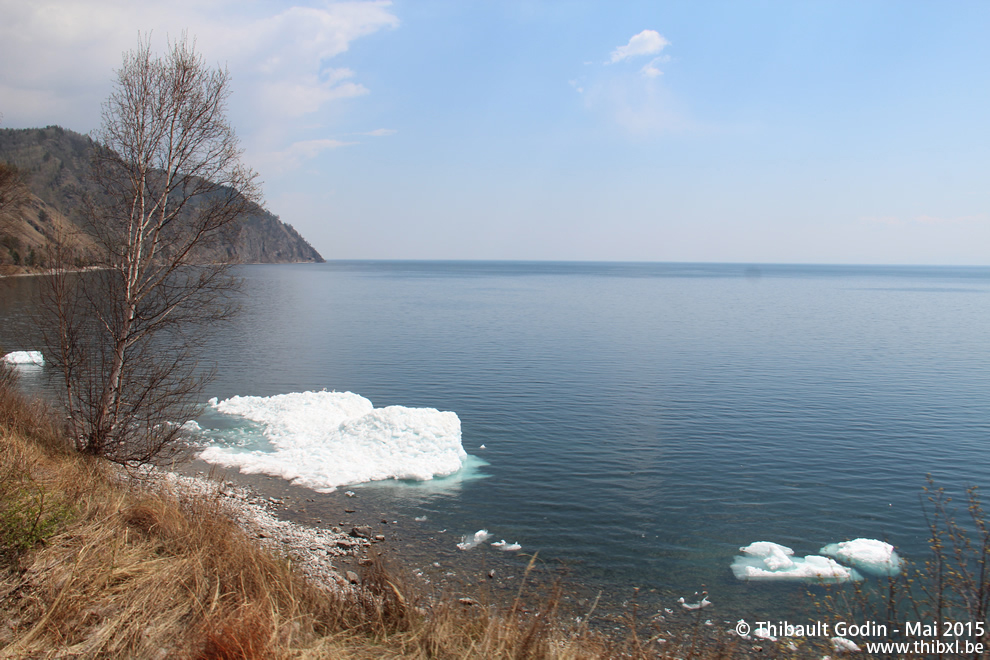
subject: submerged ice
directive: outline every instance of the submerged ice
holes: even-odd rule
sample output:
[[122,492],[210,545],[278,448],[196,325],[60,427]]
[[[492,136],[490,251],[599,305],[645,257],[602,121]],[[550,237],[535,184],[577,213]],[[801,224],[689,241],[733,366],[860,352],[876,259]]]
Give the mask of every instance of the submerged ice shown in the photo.
[[[370,400],[350,392],[311,391],[283,394],[267,397],[237,396],[221,401],[211,399],[210,404],[218,413],[257,423],[271,447],[270,451],[247,451],[235,447],[211,445],[199,455],[203,460],[247,473],[263,473],[277,476],[320,491],[331,491],[343,485],[390,479],[426,480],[451,474],[461,469],[467,456],[462,446],[460,421],[455,413],[428,408],[410,408],[399,406],[375,408]],[[202,433],[209,439],[210,433],[208,428]]]

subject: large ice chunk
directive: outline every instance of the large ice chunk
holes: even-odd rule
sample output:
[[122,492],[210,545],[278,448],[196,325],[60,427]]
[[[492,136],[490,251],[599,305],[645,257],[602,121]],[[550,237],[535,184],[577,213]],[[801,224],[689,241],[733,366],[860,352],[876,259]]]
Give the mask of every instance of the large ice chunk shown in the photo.
[[899,574],[901,567],[901,561],[893,546],[880,540],[861,538],[852,540],[829,544],[821,548],[820,553],[837,559],[871,575],[884,576],[893,576]]
[[205,449],[200,456],[203,460],[246,472],[271,474],[320,491],[331,491],[342,485],[389,479],[427,480],[459,471],[467,455],[462,446],[460,420],[454,412],[441,412],[435,409],[392,406],[376,409],[368,399],[349,392],[312,391],[277,395],[269,397],[237,396],[221,401],[210,400],[215,411],[259,423],[273,451],[248,451],[214,445]]
[[2,361],[6,364],[12,366],[21,367],[44,366],[44,359],[41,351],[14,351],[3,356]]
[[746,556],[736,556],[730,568],[737,579],[744,580],[792,580],[838,582],[861,580],[862,576],[854,569],[843,566],[830,558],[817,555],[808,555],[803,558],[795,557],[792,549],[772,542],[760,541],[739,549]]

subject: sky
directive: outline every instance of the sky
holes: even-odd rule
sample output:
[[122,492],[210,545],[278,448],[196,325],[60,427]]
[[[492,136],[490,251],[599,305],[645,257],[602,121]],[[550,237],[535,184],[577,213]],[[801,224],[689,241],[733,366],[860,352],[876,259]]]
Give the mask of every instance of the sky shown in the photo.
[[0,128],[58,125],[87,134],[96,129],[123,55],[146,33],[159,52],[185,32],[209,64],[228,67],[233,80],[228,115],[242,143],[245,164],[260,172],[267,208],[301,232],[328,259],[465,259],[990,265],[990,3],[983,0],[945,2],[904,0],[652,1],[397,0],[393,2],[279,2],[263,0],[31,0],[0,0]]

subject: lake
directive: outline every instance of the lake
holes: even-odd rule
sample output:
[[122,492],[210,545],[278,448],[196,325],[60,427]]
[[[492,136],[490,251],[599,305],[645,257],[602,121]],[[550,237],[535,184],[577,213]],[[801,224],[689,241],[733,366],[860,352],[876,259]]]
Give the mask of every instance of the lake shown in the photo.
[[[408,534],[456,554],[455,542],[481,528],[523,547],[519,556],[483,547],[468,551],[525,567],[529,552],[561,565],[580,583],[622,601],[637,586],[667,597],[707,589],[719,616],[730,612],[768,613],[803,592],[801,584],[737,582],[728,568],[741,545],[764,540],[784,544],[800,555],[817,553],[824,544],[862,537],[886,540],[910,561],[924,558],[926,528],[919,501],[926,474],[953,490],[990,483],[990,349],[990,268],[610,263],[422,262],[365,262],[241,267],[244,311],[214,338],[205,357],[219,366],[205,399],[329,390],[357,392],[378,407],[397,405],[456,412],[469,467],[448,478],[425,483],[395,482],[348,487],[359,499],[408,522]],[[0,283],[0,342],[5,350],[32,349],[26,318],[37,296],[37,278],[8,278]],[[343,490],[313,495],[315,508],[344,501]],[[25,376],[26,387],[40,387],[41,372]],[[217,416],[209,410],[200,421],[207,429]],[[230,442],[218,429],[217,442]]]

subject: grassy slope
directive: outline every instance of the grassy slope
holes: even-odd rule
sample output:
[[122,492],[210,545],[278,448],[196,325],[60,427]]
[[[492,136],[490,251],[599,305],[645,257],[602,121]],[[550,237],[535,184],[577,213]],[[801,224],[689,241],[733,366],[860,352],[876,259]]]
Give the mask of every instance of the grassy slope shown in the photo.
[[9,380],[0,375],[0,657],[51,657],[77,653],[83,657],[188,658],[267,658],[290,657],[367,658],[392,657],[531,657],[540,658],[613,657],[621,651],[582,631],[565,635],[554,626],[554,600],[527,610],[517,604],[509,611],[464,604],[453,599],[422,599],[388,575],[379,563],[365,568],[362,589],[344,593],[307,584],[285,558],[275,557],[252,542],[209,501],[188,501],[175,494],[154,494],[116,479],[105,464],[70,453],[61,442],[51,414],[13,393]]
[[[761,640],[744,641],[722,633],[720,624],[670,632],[651,620],[630,620],[623,638],[604,638],[582,625],[562,625],[559,588],[528,589],[523,576],[514,603],[489,603],[482,592],[474,600],[421,592],[422,587],[402,582],[379,561],[363,567],[360,588],[345,591],[308,583],[285,557],[272,556],[224,515],[218,499],[192,500],[177,493],[153,493],[98,460],[73,454],[60,439],[50,411],[17,395],[10,373],[0,365],[0,658],[70,657],[197,658],[694,658],[821,657],[827,640],[796,650]],[[865,612],[867,601],[824,603],[823,617],[883,621],[891,612]],[[962,582],[945,590],[945,602],[960,600],[952,591],[972,595],[990,588],[985,581],[965,591]],[[908,619],[930,618],[924,601],[915,601]],[[984,565],[990,553],[990,539],[975,548]],[[838,589],[836,596],[856,599],[861,594]]]

